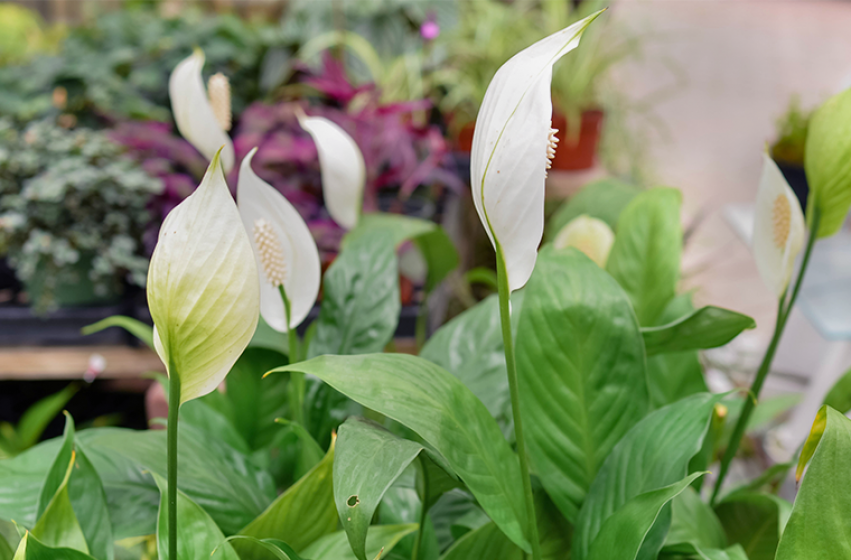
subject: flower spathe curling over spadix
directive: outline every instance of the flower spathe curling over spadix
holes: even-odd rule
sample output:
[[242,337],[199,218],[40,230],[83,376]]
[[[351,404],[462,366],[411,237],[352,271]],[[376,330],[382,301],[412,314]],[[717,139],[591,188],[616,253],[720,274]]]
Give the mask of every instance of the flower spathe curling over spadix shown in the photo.
[[248,344],[256,328],[259,314],[260,292],[257,267],[251,245],[236,206],[226,184],[219,154],[215,154],[202,182],[195,191],[168,214],[161,228],[158,241],[151,259],[147,283],[148,301],[154,324],[154,344],[170,375],[177,375],[180,382],[180,403],[208,394],[219,385]]
[[551,120],[552,112],[551,89],[552,67],[556,61],[578,45],[582,31],[602,12],[598,12],[538,42],[515,55],[499,69],[488,87],[476,121],[471,158],[471,178],[473,199],[479,216],[495,248],[503,260],[507,272],[509,289],[513,291],[525,285],[533,270],[544,227],[544,187],[547,169],[555,148]]
[[802,249],[805,239],[804,217],[798,200],[775,163],[768,155],[764,153],[764,165],[757,194],[753,238],[753,251],[758,270],[764,282],[778,297],[782,297],[790,281],[794,268],[795,258]]
[[169,82],[169,93],[174,118],[181,135],[209,160],[221,149],[221,162],[225,172],[229,173],[234,164],[234,150],[232,142],[226,131],[231,127],[231,115],[230,88],[227,78],[221,74],[216,74],[210,77],[207,90],[203,84],[202,74],[205,58],[203,51],[196,48],[192,55],[180,62],[172,72]]
[[362,153],[353,139],[340,126],[324,117],[311,117],[298,110],[297,114],[300,125],[310,134],[316,145],[320,164],[324,201],[330,215],[340,226],[348,230],[354,228],[357,224],[361,210],[366,173],[365,164]]
[[[266,322],[275,330],[283,332],[296,328],[306,317],[316,301],[320,285],[321,269],[317,246],[306,224],[298,212],[285,197],[255,174],[251,167],[251,161],[258,148],[254,148],[242,161],[238,181],[237,196],[239,211],[245,228],[251,238],[260,273],[260,312]],[[279,289],[282,285],[291,306],[289,325],[286,319],[286,310]]]

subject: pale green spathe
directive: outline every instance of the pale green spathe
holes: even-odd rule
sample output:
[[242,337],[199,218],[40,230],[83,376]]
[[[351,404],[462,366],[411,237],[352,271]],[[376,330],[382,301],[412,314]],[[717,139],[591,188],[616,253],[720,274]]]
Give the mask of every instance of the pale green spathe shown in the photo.
[[223,380],[252,337],[258,321],[259,311],[259,279],[254,255],[235,203],[227,187],[218,153],[197,190],[168,214],[161,228],[157,245],[152,257],[147,282],[148,301],[154,324],[154,344],[170,375],[178,375],[180,380],[180,399],[182,403],[213,391]]

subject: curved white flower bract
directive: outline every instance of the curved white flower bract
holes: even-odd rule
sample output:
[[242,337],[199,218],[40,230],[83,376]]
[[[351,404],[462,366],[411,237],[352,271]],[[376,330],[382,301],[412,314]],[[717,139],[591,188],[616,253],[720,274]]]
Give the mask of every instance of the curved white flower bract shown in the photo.
[[[276,331],[285,332],[298,326],[307,316],[315,302],[320,288],[321,270],[317,246],[306,224],[298,212],[285,197],[255,174],[251,168],[251,161],[258,148],[254,148],[243,160],[240,169],[237,192],[238,205],[243,224],[249,235],[260,272],[260,312],[266,322]],[[278,288],[282,283],[291,307],[290,321],[287,325],[285,307]]]
[[601,11],[590,16],[532,45],[514,56],[499,69],[488,87],[476,121],[471,158],[471,178],[473,199],[480,218],[495,248],[502,256],[507,272],[509,289],[513,291],[525,285],[534,267],[544,225],[544,189],[546,172],[552,148],[551,133],[552,102],[551,97],[552,66],[556,61],[578,45],[582,32]]
[[[199,48],[176,66],[169,79],[169,92],[174,118],[181,135],[209,160],[221,149],[221,163],[226,174],[230,171],[234,164],[234,150],[232,142],[220,123],[224,109],[220,109],[218,119],[203,83],[202,70],[205,60],[204,54]],[[229,94],[227,101],[229,105]]]
[[332,218],[342,227],[348,230],[354,228],[357,223],[361,210],[366,173],[363,155],[354,140],[338,125],[323,117],[309,117],[302,113],[298,115],[300,125],[312,136],[317,148],[322,178],[322,186],[325,204]]
[[177,375],[180,380],[182,403],[209,393],[219,385],[248,344],[253,335],[258,321],[260,298],[257,268],[250,244],[235,204],[226,184],[219,157],[217,153],[197,190],[170,212],[163,223],[150,265],[147,283],[148,302],[155,327],[154,344],[170,375]]
[[780,298],[784,294],[792,276],[796,256],[802,249],[805,239],[805,227],[803,214],[798,200],[775,163],[768,155],[764,153],[764,164],[757,195],[753,239],[753,251],[758,270],[765,284]]
[[560,230],[553,242],[554,246],[559,249],[570,247],[575,247],[584,253],[600,267],[605,268],[609,254],[615,239],[614,233],[606,222],[583,214],[573,219]]

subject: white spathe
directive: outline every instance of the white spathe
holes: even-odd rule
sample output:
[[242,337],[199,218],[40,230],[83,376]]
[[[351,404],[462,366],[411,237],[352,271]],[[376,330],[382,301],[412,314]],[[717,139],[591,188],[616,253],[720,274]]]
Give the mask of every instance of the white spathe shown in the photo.
[[324,201],[330,215],[340,226],[348,230],[354,228],[357,224],[361,210],[366,173],[363,155],[354,140],[337,124],[323,117],[311,117],[298,112],[299,124],[312,136],[317,148],[321,171]]
[[194,53],[176,65],[169,79],[169,93],[174,118],[181,135],[209,160],[221,149],[221,160],[225,173],[229,173],[234,164],[234,146],[229,136],[223,129],[214,111],[203,82],[202,74],[205,58],[203,51],[195,49]]
[[507,272],[509,289],[513,291],[525,285],[533,270],[544,227],[544,199],[552,116],[551,83],[553,63],[578,45],[583,30],[602,12],[598,12],[536,43],[515,55],[499,69],[488,87],[476,121],[471,156],[471,179],[473,199],[479,216],[495,248],[502,256]]
[[802,249],[805,239],[805,223],[802,211],[797,198],[774,161],[764,153],[764,164],[757,194],[753,238],[753,251],[758,270],[764,282],[777,297],[782,297],[786,290],[794,270],[795,258]]
[[215,154],[200,186],[168,214],[160,230],[158,241],[151,259],[147,282],[148,303],[154,324],[154,345],[169,374],[179,376],[181,388],[181,403],[200,397],[214,390],[223,380],[252,338],[258,322],[260,295],[257,267],[250,243],[238,211],[226,184],[219,155]]
[[605,268],[610,251],[615,239],[614,233],[607,223],[596,218],[583,214],[573,219],[560,230],[553,242],[554,246],[559,249],[574,247],[583,252],[601,268]]
[[[317,298],[321,280],[321,270],[319,254],[315,241],[308,227],[298,212],[283,195],[255,174],[251,167],[251,161],[258,148],[254,148],[242,161],[239,174],[237,193],[238,205],[243,224],[249,235],[260,273],[260,312],[266,322],[276,331],[285,332],[298,326],[307,317]],[[282,268],[275,277],[280,277],[291,306],[291,314],[289,324],[286,319],[286,311],[277,283],[272,282],[264,267],[264,258],[255,233],[260,225],[275,237],[274,250]],[[271,257],[267,253],[266,261]]]

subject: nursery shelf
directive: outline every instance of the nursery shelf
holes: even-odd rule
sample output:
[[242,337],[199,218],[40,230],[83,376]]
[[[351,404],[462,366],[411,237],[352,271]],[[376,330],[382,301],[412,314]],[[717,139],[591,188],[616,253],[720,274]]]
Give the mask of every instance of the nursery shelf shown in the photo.
[[28,347],[0,348],[0,380],[71,379],[104,379],[137,378],[147,371],[163,371],[162,363],[155,353],[145,348],[134,348],[118,346],[101,346],[69,347],[58,346],[54,347]]

